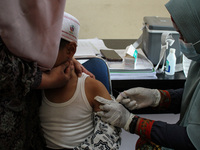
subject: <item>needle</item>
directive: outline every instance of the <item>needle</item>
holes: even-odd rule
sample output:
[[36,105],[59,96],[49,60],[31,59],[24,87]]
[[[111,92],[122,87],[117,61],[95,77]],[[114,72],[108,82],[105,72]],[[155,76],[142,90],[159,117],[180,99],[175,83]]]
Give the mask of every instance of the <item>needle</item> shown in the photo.
[[127,99],[128,98],[124,92],[120,92],[114,89],[114,91],[115,91],[119,94],[125,99]]
[[[121,95],[124,99],[127,99],[128,97],[124,92],[120,92],[114,89],[114,91],[115,91]],[[129,108],[130,110],[137,109],[139,105],[135,102],[136,103]],[[117,102],[121,103],[120,102],[122,101],[117,100]],[[129,99],[126,103],[128,102],[129,104],[130,100]]]

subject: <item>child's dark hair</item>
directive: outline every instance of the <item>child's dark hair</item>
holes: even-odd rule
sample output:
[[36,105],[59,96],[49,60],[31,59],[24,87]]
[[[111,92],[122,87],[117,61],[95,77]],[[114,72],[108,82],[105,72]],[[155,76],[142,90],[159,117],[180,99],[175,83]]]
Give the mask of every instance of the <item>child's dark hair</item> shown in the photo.
[[59,50],[63,49],[69,42],[70,44],[70,42],[66,40],[61,38],[59,48]]

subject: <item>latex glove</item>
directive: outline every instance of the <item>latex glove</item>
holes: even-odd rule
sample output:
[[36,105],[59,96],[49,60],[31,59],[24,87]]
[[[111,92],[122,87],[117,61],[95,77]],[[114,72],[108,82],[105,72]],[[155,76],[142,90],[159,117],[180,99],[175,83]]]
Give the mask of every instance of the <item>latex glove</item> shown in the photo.
[[101,103],[105,105],[100,105],[100,108],[102,111],[97,112],[97,116],[98,115],[101,117],[102,121],[109,123],[114,126],[121,127],[119,128],[123,128],[128,131],[129,131],[129,125],[132,119],[135,115],[131,114],[125,107],[116,101],[114,100],[108,100],[102,97],[98,96],[97,95],[94,99]]
[[117,101],[121,103],[130,110],[139,109],[151,106],[151,107],[155,107],[159,104],[161,96],[160,97],[160,92],[156,89],[151,89],[139,87],[135,88],[132,88],[123,92],[119,94],[116,100]]

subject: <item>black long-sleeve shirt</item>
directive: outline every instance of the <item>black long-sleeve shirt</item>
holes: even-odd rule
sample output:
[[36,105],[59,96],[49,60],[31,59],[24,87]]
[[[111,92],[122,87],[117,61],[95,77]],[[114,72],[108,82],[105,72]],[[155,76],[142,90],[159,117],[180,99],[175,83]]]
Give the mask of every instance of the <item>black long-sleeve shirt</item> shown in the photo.
[[[181,150],[186,150],[190,149],[191,150],[195,149],[188,136],[186,131],[186,127],[183,127],[176,124],[169,124],[165,122],[148,120],[149,119],[140,119],[139,126],[137,130],[139,130],[135,132],[144,139],[146,138],[146,139],[151,141],[158,145],[163,146],[169,148]],[[160,109],[165,110],[165,109],[169,110],[174,113],[179,113],[180,111],[183,89],[179,89],[175,90],[167,90],[167,91],[170,96],[170,101],[166,100],[161,101],[162,104],[157,108]],[[165,97],[165,96],[166,95],[162,96]]]

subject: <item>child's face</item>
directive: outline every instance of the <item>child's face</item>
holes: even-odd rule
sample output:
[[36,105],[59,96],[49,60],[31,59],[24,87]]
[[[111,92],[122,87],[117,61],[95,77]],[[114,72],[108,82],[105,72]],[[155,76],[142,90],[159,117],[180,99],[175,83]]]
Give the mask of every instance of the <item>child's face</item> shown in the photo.
[[76,44],[72,42],[68,44],[63,48],[59,50],[58,56],[55,64],[54,67],[56,67],[66,62],[67,61],[71,61],[76,51]]

